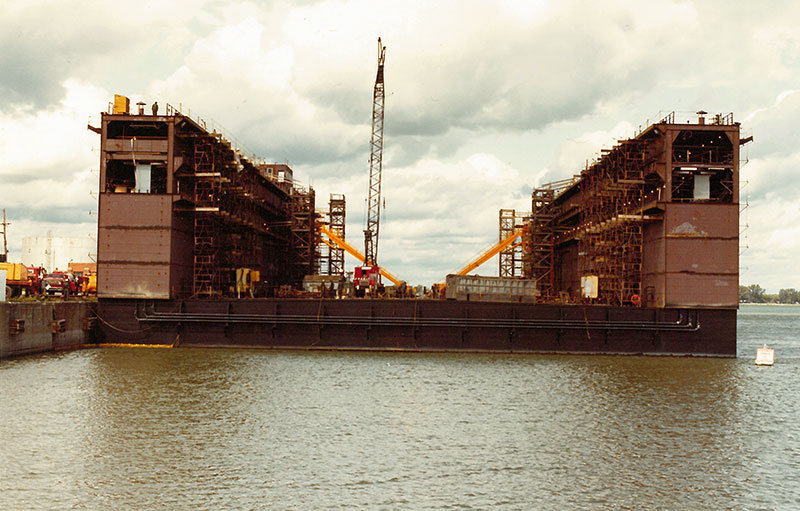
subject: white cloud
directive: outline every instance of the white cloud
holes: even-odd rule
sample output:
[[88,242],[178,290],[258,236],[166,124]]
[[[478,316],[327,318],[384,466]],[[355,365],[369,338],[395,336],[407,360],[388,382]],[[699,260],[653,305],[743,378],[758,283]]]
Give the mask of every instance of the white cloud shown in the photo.
[[[758,278],[763,287],[800,287],[800,277],[788,261],[800,248],[793,225],[800,225],[794,199],[800,191],[797,117],[800,112],[800,40],[795,27],[800,8],[791,2],[765,8],[748,2],[635,1],[587,2],[458,1],[385,3],[362,0],[324,0],[306,3],[233,1],[139,2],[136,11],[120,12],[118,4],[39,0],[0,7],[1,91],[9,99],[0,109],[0,204],[13,212],[12,247],[31,230],[85,231],[84,212],[92,209],[96,177],[88,171],[99,166],[98,136],[86,130],[86,120],[104,109],[114,92],[130,96],[133,101],[169,103],[226,127],[231,137],[259,156],[293,164],[296,178],[317,188],[317,206],[327,208],[328,193],[344,193],[348,200],[348,238],[360,247],[369,153],[371,99],[379,35],[387,46],[386,78],[387,96],[383,191],[387,206],[381,231],[381,260],[401,277],[429,284],[459,267],[497,237],[497,212],[499,208],[528,209],[530,187],[576,174],[602,148],[628,136],[660,110],[697,111],[734,111],[756,138],[743,149],[751,160],[742,172],[752,198],[748,212],[750,249],[742,256],[743,280]],[[42,190],[59,189],[64,210],[55,210]]]
[[81,170],[88,165],[97,165],[96,155],[91,154],[92,143],[97,141],[97,136],[87,130],[87,118],[108,98],[108,93],[95,87],[69,79],[64,85],[66,93],[59,106],[33,113],[11,114],[0,114],[0,154],[4,155],[3,167],[0,171],[0,176],[26,175],[31,179],[41,179],[47,177],[64,183],[75,169]]
[[90,211],[96,211],[96,200],[89,193],[97,190],[97,173],[91,170],[99,168],[99,153],[91,149],[99,146],[99,136],[87,130],[88,115],[107,102],[108,93],[100,88],[74,80],[69,80],[63,84],[66,94],[57,106],[35,112],[23,112],[15,114],[0,114],[0,154],[5,155],[4,164],[0,170],[0,205],[5,208],[12,224],[8,229],[8,243],[12,260],[18,260],[22,237],[43,235],[50,230],[58,236],[73,236],[84,237],[95,232],[96,217],[90,216]]
[[599,157],[601,149],[613,148],[618,141],[635,136],[637,128],[625,121],[621,121],[608,131],[600,130],[584,133],[574,138],[569,139],[562,143],[558,162],[560,167],[564,169],[573,169],[576,174],[588,163]]

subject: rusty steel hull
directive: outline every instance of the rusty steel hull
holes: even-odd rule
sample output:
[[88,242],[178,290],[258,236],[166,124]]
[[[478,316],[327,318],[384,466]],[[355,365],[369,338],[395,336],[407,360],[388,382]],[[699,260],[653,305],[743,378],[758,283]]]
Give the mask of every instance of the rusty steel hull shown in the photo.
[[682,308],[660,309],[565,305],[542,305],[426,300],[321,300],[317,299],[211,300],[159,300],[101,299],[98,304],[99,336],[102,342],[149,344],[200,347],[253,347],[283,349],[348,349],[357,350],[528,353],[642,354],[736,357],[736,309]]

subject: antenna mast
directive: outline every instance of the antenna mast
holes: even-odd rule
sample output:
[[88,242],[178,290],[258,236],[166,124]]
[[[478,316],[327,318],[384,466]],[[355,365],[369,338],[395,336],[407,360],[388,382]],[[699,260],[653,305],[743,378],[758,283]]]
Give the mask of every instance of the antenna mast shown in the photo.
[[368,200],[367,226],[364,231],[365,239],[365,255],[364,266],[377,266],[378,241],[380,213],[381,180],[385,97],[384,82],[384,64],[386,47],[381,44],[382,39],[378,38],[378,66],[373,96],[372,124],[369,189]]

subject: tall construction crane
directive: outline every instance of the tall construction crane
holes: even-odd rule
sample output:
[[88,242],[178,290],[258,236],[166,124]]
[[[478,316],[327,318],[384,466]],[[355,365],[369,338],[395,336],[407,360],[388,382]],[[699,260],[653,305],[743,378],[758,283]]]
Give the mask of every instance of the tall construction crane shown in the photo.
[[384,81],[384,64],[386,47],[382,45],[380,37],[378,40],[378,66],[373,95],[372,124],[369,185],[367,207],[367,225],[364,231],[365,243],[363,266],[355,268],[354,281],[358,289],[363,289],[380,284],[380,269],[377,261],[380,215],[382,158],[385,96]]

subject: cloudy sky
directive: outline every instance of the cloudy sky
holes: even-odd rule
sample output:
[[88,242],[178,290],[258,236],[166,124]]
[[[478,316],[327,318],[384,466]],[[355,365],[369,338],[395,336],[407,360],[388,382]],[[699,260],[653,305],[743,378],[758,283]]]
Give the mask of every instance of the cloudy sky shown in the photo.
[[[291,165],[299,182],[315,188],[318,208],[326,208],[330,192],[346,194],[348,240],[363,246],[372,96],[379,35],[387,46],[385,139],[382,218],[379,259],[394,274],[413,283],[429,284],[458,269],[497,239],[499,208],[529,210],[532,187],[572,176],[604,148],[672,110],[680,121],[694,119],[696,110],[733,114],[745,133],[756,138],[745,150],[742,227],[741,284],[759,283],[770,291],[800,286],[800,147],[797,128],[800,111],[800,3],[731,1],[403,1],[146,1],[135,2],[28,0],[0,5],[0,206],[8,212],[10,258],[18,260],[24,236],[95,236],[99,136],[86,130],[87,121],[96,123],[116,92],[145,102],[171,103],[224,127],[249,153]],[[481,268],[481,274],[497,274],[495,259]]]

